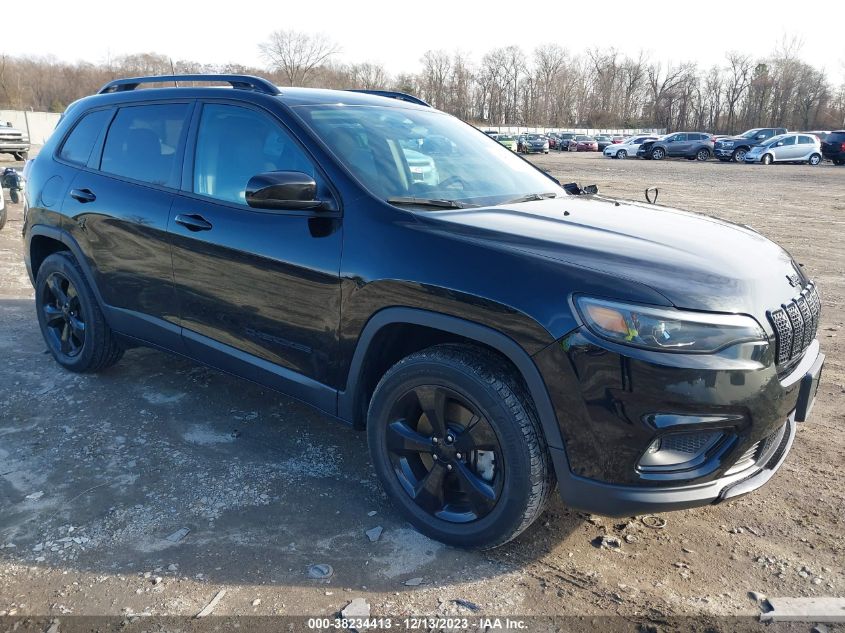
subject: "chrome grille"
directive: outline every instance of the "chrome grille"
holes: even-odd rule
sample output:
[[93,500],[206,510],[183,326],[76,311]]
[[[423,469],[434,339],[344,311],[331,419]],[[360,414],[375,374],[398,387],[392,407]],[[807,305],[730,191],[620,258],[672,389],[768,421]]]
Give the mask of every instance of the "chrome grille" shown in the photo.
[[798,296],[788,303],[775,310],[770,311],[768,315],[774,329],[776,342],[776,364],[781,365],[797,360],[812,342],[815,337],[819,323],[821,308],[821,303],[814,283],[809,283]]

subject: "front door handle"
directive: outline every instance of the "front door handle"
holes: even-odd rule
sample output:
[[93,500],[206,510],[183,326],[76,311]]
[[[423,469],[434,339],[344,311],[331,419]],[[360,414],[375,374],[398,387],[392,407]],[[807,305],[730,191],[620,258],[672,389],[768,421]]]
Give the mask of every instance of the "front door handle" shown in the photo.
[[191,231],[203,231],[212,229],[213,225],[198,214],[180,214],[175,217],[175,222],[185,227]]
[[81,203],[85,203],[92,202],[96,200],[96,196],[91,190],[87,189],[72,189],[69,195],[74,199]]

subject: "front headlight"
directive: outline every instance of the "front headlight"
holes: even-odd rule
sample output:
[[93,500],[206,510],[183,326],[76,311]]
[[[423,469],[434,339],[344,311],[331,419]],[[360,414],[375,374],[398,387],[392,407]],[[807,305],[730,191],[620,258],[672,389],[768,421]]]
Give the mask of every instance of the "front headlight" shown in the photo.
[[637,305],[581,296],[575,300],[580,315],[589,329],[595,334],[610,341],[626,345],[661,351],[693,353],[711,353],[737,343],[749,341],[767,341],[766,335],[756,320],[749,316],[694,312],[668,308]]

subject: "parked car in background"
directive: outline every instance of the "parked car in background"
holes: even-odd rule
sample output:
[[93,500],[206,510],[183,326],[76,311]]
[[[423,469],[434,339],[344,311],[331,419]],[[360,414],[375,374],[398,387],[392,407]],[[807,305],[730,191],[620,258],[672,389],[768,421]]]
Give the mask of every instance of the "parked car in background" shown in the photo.
[[808,133],[791,133],[775,136],[761,144],[756,145],[746,152],[744,159],[745,163],[761,163],[766,165],[777,162],[807,163],[811,165],[818,165],[822,160],[821,143],[817,137]]
[[612,138],[612,143],[615,144],[619,144],[625,142],[629,137],[622,135],[614,135]]
[[637,156],[646,159],[660,160],[667,157],[681,157],[693,160],[706,161],[713,155],[713,142],[710,133],[698,132],[677,132],[662,137],[656,140],[643,142],[637,150]]
[[821,150],[824,158],[830,160],[836,165],[841,165],[845,164],[845,130],[838,130],[831,132],[821,144]]
[[576,136],[568,141],[568,151],[575,151],[579,152],[584,151],[598,151],[598,144],[595,138],[587,135],[574,135]]
[[747,131],[740,135],[736,136],[719,139],[714,143],[713,152],[714,156],[724,163],[732,160],[736,162],[743,162],[747,151],[752,147],[777,135],[785,134],[789,131],[785,128],[755,128]]
[[822,142],[824,141],[831,132],[829,131],[813,130],[815,131],[808,131],[796,132],[802,134],[809,134],[815,136]]
[[517,141],[515,137],[511,135],[505,134],[496,134],[490,136],[498,141],[498,142],[512,151],[517,152]]
[[558,149],[560,145],[561,141],[559,133],[551,133],[548,135],[549,143],[549,149]]
[[607,135],[596,135],[595,139],[598,145],[598,150],[602,151],[608,146],[613,144],[611,136]]
[[629,138],[622,143],[612,144],[606,147],[603,152],[603,156],[611,158],[624,159],[637,156],[637,151],[642,143],[648,141],[653,141],[657,140],[657,136],[651,135],[636,135]]
[[30,147],[30,143],[28,135],[24,132],[13,127],[11,122],[6,122],[5,125],[0,125],[0,153],[12,154],[16,160],[21,161],[27,160]]
[[558,134],[558,140],[557,149],[560,151],[569,151],[569,141],[575,138],[576,134],[574,133],[565,132]]
[[529,154],[532,153],[549,153],[549,141],[545,136],[537,134],[528,134],[523,142],[522,149],[523,153]]

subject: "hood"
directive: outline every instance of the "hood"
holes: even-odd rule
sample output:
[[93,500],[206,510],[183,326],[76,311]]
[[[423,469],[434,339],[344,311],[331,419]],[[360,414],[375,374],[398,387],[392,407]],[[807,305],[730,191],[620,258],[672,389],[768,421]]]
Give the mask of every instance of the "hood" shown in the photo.
[[566,196],[561,198],[484,208],[426,212],[426,216],[448,225],[441,228],[455,237],[487,242],[494,247],[559,261],[584,270],[585,280],[591,270],[619,277],[620,283],[635,282],[650,287],[677,307],[696,310],[752,314],[766,327],[766,312],[797,295],[807,279],[784,249],[751,229],[712,217],[656,205],[589,196]]

